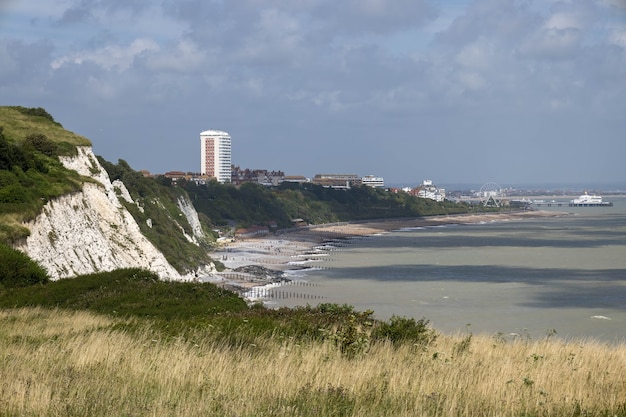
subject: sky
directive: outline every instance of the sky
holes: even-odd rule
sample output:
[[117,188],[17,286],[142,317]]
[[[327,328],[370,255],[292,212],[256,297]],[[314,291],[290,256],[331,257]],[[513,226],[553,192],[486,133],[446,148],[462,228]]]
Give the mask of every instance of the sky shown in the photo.
[[200,171],[200,132],[211,128],[227,131],[232,137],[232,163],[242,168],[281,170],[287,175],[348,174],[383,176],[386,184],[411,185],[430,178],[435,184],[496,182],[501,185],[559,183],[626,183],[626,0],[296,0],[0,0],[0,104],[45,108],[65,128],[91,139],[95,153],[114,163],[122,158],[137,170],[145,169],[157,174],[175,170]]

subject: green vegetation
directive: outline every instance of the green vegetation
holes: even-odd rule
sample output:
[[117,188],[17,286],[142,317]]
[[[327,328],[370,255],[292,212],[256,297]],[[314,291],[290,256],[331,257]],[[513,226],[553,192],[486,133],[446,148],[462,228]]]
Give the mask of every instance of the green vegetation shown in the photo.
[[248,309],[245,302],[233,293],[210,284],[171,282],[161,281],[155,273],[138,269],[122,269],[116,271],[92,274],[69,279],[60,280],[26,288],[22,286],[5,289],[0,300],[0,307],[39,306],[89,310],[99,313],[127,317],[131,316],[148,317],[165,320],[198,318],[227,311],[234,312]]
[[[372,311],[359,312],[349,305],[324,304],[295,308],[268,309],[260,305],[249,306],[232,292],[209,283],[160,281],[154,273],[138,269],[124,269],[51,282],[43,269],[24,254],[0,243],[0,416],[32,415],[51,416],[65,415],[296,416],[464,416],[487,415],[516,416],[626,416],[626,347],[586,342],[564,343],[548,336],[545,340],[508,340],[482,335],[445,336],[430,329],[428,321],[394,316],[388,321],[377,320]],[[205,186],[182,182],[174,187],[167,178],[146,178],[122,160],[115,164],[100,160],[112,179],[122,179],[135,203],[123,202],[145,234],[181,273],[207,261],[214,235],[196,245],[186,239],[194,233],[176,202],[187,193],[191,198],[206,229],[235,222],[242,227],[275,223],[281,228],[291,227],[294,217],[313,223],[464,213],[477,208],[422,199],[365,187],[337,190],[311,185],[284,184],[272,189],[248,183],[238,187],[211,182]],[[80,189],[86,179],[63,167],[57,157],[76,154],[76,146],[90,145],[88,140],[63,129],[43,108],[0,107],[0,242],[13,242],[29,234],[20,223],[34,218],[48,200]],[[53,232],[48,236],[52,246],[57,239]]]
[[553,339],[508,341],[486,335],[442,336],[428,327],[428,321],[394,317],[387,323],[374,319],[372,311],[358,312],[346,305],[324,304],[315,307],[269,310],[257,305],[249,307],[233,294],[211,284],[158,281],[152,273],[139,270],[124,270],[35,285],[0,289],[0,415],[83,416],[101,415],[258,416],[474,416],[478,415],[523,416],[626,416],[626,362],[626,345],[612,346],[589,341],[564,342]]
[[[78,175],[75,171],[64,168],[58,156],[76,155],[76,146],[91,146],[90,141],[66,130],[43,108],[9,107],[0,107],[0,242],[12,243],[29,236],[29,231],[21,223],[35,219],[47,202],[59,196],[81,190],[84,182],[93,180]],[[169,183],[148,178],[133,170],[123,160],[117,166],[100,159],[112,180],[122,179],[134,199],[141,207],[121,200],[137,221],[143,234],[164,254],[172,266],[183,274],[211,261],[207,253],[214,241],[212,233],[205,233],[206,239],[196,235],[198,244],[191,243],[184,235],[193,236],[193,232],[186,218],[177,206],[176,201],[185,194],[183,189],[171,187]],[[55,236],[50,236],[53,245]]]
[[[21,223],[34,219],[49,200],[81,189],[84,180],[75,172],[64,168],[57,157],[65,149],[68,142],[58,143],[42,133],[30,133],[26,135],[20,135],[0,124],[0,242],[8,243],[27,237],[29,232]],[[45,117],[37,115],[36,119],[42,119],[41,124],[32,123],[32,130],[40,126],[57,125]],[[0,119],[2,123],[8,122],[9,127],[13,119]],[[7,112],[7,108],[0,107],[0,116]],[[21,115],[18,111],[12,111]]]
[[34,135],[44,135],[51,141],[58,145],[62,155],[76,155],[76,146],[91,146],[91,142],[87,139],[70,131],[65,130],[61,124],[55,121],[51,115],[45,110],[41,108],[27,108],[19,106],[0,106],[0,126],[3,126],[6,137],[18,143],[23,141],[27,136]]
[[439,203],[429,199],[418,198],[405,193],[392,193],[385,190],[364,186],[356,187],[346,190],[333,189],[313,184],[284,183],[277,187],[271,188],[249,183],[236,187],[213,181],[205,185],[198,185],[192,182],[181,183],[191,198],[197,211],[203,213],[217,226],[227,224],[228,220],[236,222],[240,227],[248,227],[252,225],[268,225],[273,221],[281,228],[292,227],[292,219],[301,219],[311,224],[317,224],[344,221],[427,216],[433,215],[465,213],[471,210],[468,205],[449,202]]
[[192,228],[187,219],[178,206],[177,201],[185,196],[185,191],[177,187],[172,187],[168,179],[161,177],[157,179],[147,177],[131,168],[125,160],[119,160],[117,165],[111,163],[99,157],[100,164],[105,168],[111,180],[121,180],[129,191],[134,203],[119,199],[132,215],[138,224],[142,233],[162,252],[170,264],[182,273],[193,270],[199,265],[208,264],[211,260],[207,252],[215,242],[215,238],[206,221],[203,228],[205,237],[197,236],[198,245],[190,242],[185,235],[190,236],[194,235]]
[[[234,293],[209,283],[160,281],[154,273],[138,269],[122,269],[116,271],[92,274],[51,282],[41,276],[37,281],[27,276],[5,281],[4,289],[0,291],[0,308],[38,307],[85,310],[117,317],[149,318],[154,329],[160,329],[164,335],[189,337],[190,328],[209,327],[214,337],[232,344],[251,343],[257,338],[279,334],[283,337],[311,340],[330,339],[336,341],[342,352],[352,356],[365,352],[370,340],[393,340],[384,326],[381,331],[375,331],[380,324],[372,318],[373,311],[357,312],[350,306],[340,306],[332,304],[322,304],[316,307],[284,308],[273,310],[257,305],[250,307]],[[419,343],[429,342],[435,339],[433,330],[429,329],[425,320],[417,321],[406,319],[401,337],[398,330],[392,337]],[[46,285],[31,285],[35,283]]]
[[20,224],[34,219],[48,200],[80,189],[84,180],[76,172],[64,169],[57,156],[76,154],[76,145],[91,145],[88,140],[64,129],[43,108],[28,108],[16,106],[10,107],[0,106],[0,242],[10,243],[28,236],[28,230]]
[[[165,177],[147,178],[135,171],[122,159],[115,165],[100,158],[100,164],[104,166],[112,180],[121,179],[132,196],[134,203],[121,200],[137,222],[142,232],[165,256],[169,263],[182,273],[186,273],[212,261],[206,252],[215,244],[215,228],[232,224],[245,228],[254,225],[291,228],[293,219],[302,219],[309,224],[356,220],[424,216],[430,215],[462,213],[471,210],[468,206],[416,198],[403,193],[392,193],[368,187],[355,187],[349,190],[337,190],[311,184],[283,183],[280,187],[268,188],[254,184],[244,184],[239,187],[211,182],[205,186],[183,181],[176,187]],[[81,190],[83,182],[91,180],[64,168],[58,156],[75,155],[77,145],[90,145],[89,140],[65,130],[44,108],[0,107],[0,242],[13,243],[28,236],[29,232],[22,224],[35,218],[47,202],[59,196]],[[190,243],[188,237],[193,235],[192,229],[176,202],[187,193],[200,216],[205,238],[195,235],[198,244]]]
[[25,287],[40,283],[47,283],[49,279],[45,270],[39,265],[24,254],[5,245],[0,243],[0,291],[4,288],[14,288]]

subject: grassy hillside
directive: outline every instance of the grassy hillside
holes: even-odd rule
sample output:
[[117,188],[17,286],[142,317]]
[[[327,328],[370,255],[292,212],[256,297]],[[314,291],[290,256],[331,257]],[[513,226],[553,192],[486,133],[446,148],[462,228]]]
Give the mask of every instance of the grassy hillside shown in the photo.
[[80,177],[76,172],[65,169],[58,159],[58,155],[70,155],[76,152],[76,145],[90,145],[89,140],[63,129],[44,109],[29,109],[21,107],[0,107],[0,242],[9,243],[28,236],[29,231],[20,224],[35,218],[47,201],[68,193],[80,190],[85,179]]
[[[65,169],[58,159],[60,155],[76,155],[76,145],[91,146],[87,139],[66,130],[42,108],[0,107],[0,243],[8,244],[27,237],[30,232],[21,223],[35,219],[47,202],[59,196],[81,190],[84,182],[93,180],[81,176],[73,171]],[[142,204],[143,212],[134,204],[126,204],[127,208],[135,218],[143,233],[166,257],[179,272],[185,273],[211,261],[206,251],[215,240],[210,233],[196,245],[188,241],[184,234],[192,236],[191,226],[176,205],[177,198],[184,194],[184,190],[166,186],[152,179],[145,178],[122,161],[116,166],[101,159],[112,180],[119,179],[123,180],[135,200]]]
[[395,318],[386,323],[372,319],[372,312],[356,312],[350,306],[324,305],[295,309],[268,310],[260,306],[249,307],[231,293],[209,284],[160,282],[146,271],[126,270],[0,291],[0,415],[83,416],[103,415],[254,416],[473,416],[481,415],[516,416],[626,416],[626,345],[612,346],[590,341],[564,342],[549,336],[541,340],[517,339],[508,341],[501,335],[442,335],[427,327],[428,321]]
[[[39,306],[53,308],[82,309],[104,314],[127,317],[132,316],[157,318],[163,320],[184,319],[188,320],[217,313],[242,311],[247,309],[245,302],[233,293],[209,284],[205,284],[161,281],[156,274],[138,269],[123,269],[110,272],[98,273],[52,282],[44,282],[40,285],[23,286],[9,285],[0,293],[0,308],[20,306]],[[0,276],[0,284],[4,280]]]
[[65,130],[61,124],[55,121],[51,115],[44,109],[40,108],[27,108],[19,106],[0,106],[0,126],[4,127],[4,133],[6,137],[13,141],[20,142],[24,140],[27,136],[35,134],[43,134],[50,140],[58,144],[60,147],[71,155],[75,146],[91,146],[91,142],[86,138],[72,132]]
[[198,185],[192,182],[181,183],[191,198],[197,211],[206,215],[217,226],[233,221],[243,228],[252,225],[268,225],[274,221],[280,228],[292,227],[292,219],[299,218],[311,224],[317,224],[341,221],[427,216],[432,215],[465,213],[471,210],[481,210],[483,207],[472,207],[451,202],[438,202],[413,196],[406,193],[394,193],[366,186],[356,187],[347,190],[333,189],[313,184],[284,183],[277,187],[271,188],[249,183],[237,187],[212,181],[205,185]]

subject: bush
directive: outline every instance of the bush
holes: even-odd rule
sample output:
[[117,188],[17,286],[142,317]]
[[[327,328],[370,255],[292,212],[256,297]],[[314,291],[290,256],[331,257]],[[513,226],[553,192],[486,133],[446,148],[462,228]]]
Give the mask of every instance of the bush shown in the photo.
[[173,282],[161,281],[155,273],[135,268],[122,269],[79,276],[75,278],[57,280],[44,286],[8,291],[0,298],[0,308],[9,307],[40,306],[54,308],[84,309],[99,313],[122,316],[148,317],[165,320],[194,320],[229,311],[240,311],[248,309],[246,303],[234,293],[209,283]]
[[30,285],[47,283],[49,280],[47,273],[40,265],[21,252],[13,249],[3,244],[0,244],[0,289],[5,288],[25,287]]
[[429,344],[436,339],[436,333],[428,326],[429,321],[425,319],[416,320],[413,318],[409,318],[393,316],[389,322],[382,322],[373,330],[372,339],[377,340],[388,340],[396,345],[406,342],[424,346]]
[[42,134],[29,134],[24,140],[23,147],[27,149],[31,148],[42,153],[47,156],[57,156],[58,152],[58,147],[56,143],[48,139],[46,135]]
[[60,126],[60,124],[54,120],[53,116],[48,113],[45,109],[40,107],[34,108],[29,108],[21,106],[11,106],[9,107],[20,112],[21,113],[26,115],[42,117],[51,121]]

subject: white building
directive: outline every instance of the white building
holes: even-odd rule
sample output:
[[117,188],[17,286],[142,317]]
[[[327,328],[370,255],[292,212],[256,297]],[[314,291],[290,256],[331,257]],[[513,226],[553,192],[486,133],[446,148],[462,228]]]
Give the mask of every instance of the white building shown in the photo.
[[226,132],[218,130],[207,130],[200,133],[201,145],[201,174],[216,178],[218,182],[223,183],[231,182],[231,136]]
[[384,181],[383,177],[377,177],[372,175],[368,175],[363,177],[362,178],[361,180],[363,185],[365,185],[376,188],[384,188]]
[[444,201],[446,196],[445,189],[434,186],[432,180],[424,180],[417,194],[418,197],[431,199],[440,202]]

